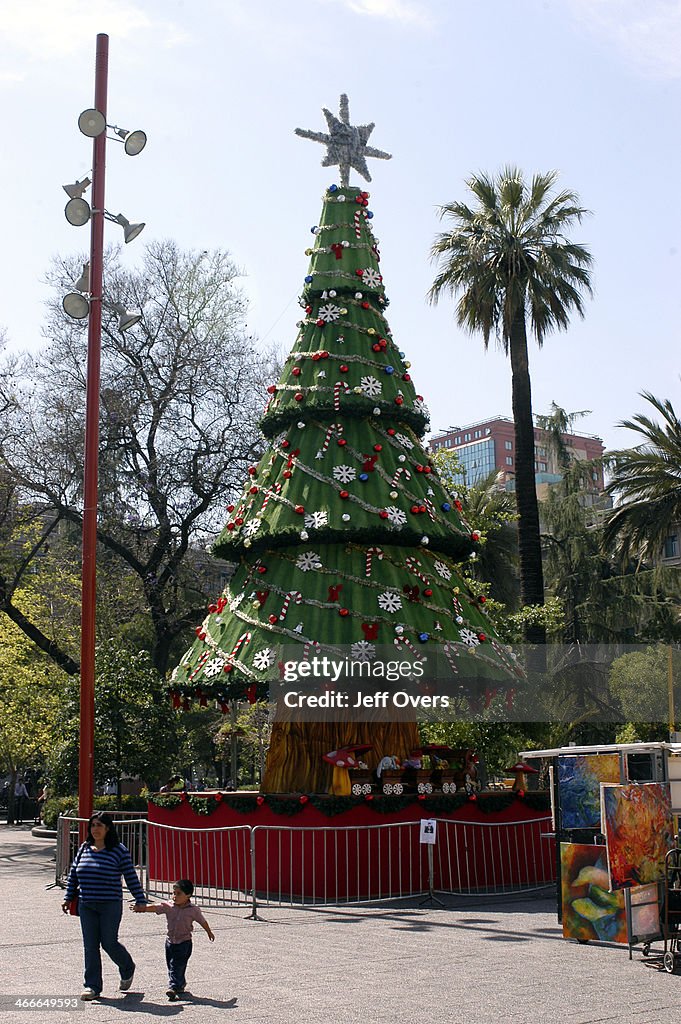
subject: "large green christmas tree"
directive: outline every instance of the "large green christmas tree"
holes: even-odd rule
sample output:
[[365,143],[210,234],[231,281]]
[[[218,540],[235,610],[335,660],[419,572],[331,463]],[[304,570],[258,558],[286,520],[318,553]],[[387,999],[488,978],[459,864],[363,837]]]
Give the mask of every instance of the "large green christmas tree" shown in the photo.
[[[470,557],[480,536],[462,517],[460,503],[443,489],[422,442],[429,414],[411,379],[409,362],[394,340],[385,313],[387,303],[367,192],[347,185],[350,165],[369,179],[364,156],[388,156],[365,145],[372,126],[350,126],[346,98],[342,96],[340,120],[325,110],[330,135],[298,131],[329,147],[324,163],[341,166],[341,186],[331,185],[325,195],[301,298],[304,314],[279,382],[272,386],[260,427],[272,446],[250,473],[214,551],[239,565],[220,599],[210,606],[193,645],[172,675],[174,703],[213,699],[224,707],[232,700],[267,698],[270,682],[281,678],[277,652],[282,644],[297,644],[301,658],[339,652],[359,661],[371,660],[384,644],[397,654],[439,653],[453,675],[457,695],[473,704],[499,688],[513,689],[517,678],[512,657],[494,636],[482,600],[474,597],[457,571],[457,564]],[[275,721],[262,788],[266,792],[325,792],[334,789],[333,770],[322,755],[350,744],[371,743],[366,759],[372,767],[384,755],[404,757],[420,743],[414,717],[392,722],[317,722]]]

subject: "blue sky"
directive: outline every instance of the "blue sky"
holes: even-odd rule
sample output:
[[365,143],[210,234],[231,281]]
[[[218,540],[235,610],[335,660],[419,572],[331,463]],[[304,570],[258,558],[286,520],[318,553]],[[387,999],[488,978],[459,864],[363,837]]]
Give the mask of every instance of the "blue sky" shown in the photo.
[[[92,145],[77,131],[77,114],[93,102],[96,32],[110,34],[109,122],[148,131],[148,148],[133,161],[112,143],[107,149],[107,209],[147,223],[145,232],[123,255],[134,264],[145,240],[170,236],[187,249],[227,248],[244,271],[251,306],[249,328],[287,351],[296,336],[297,303],[323,191],[336,175],[320,166],[323,148],[293,135],[296,126],[325,131],[322,105],[337,113],[340,92],[348,92],[352,123],[377,122],[370,143],[393,154],[392,161],[371,161],[371,196],[394,337],[411,360],[413,379],[431,407],[433,429],[510,411],[510,375],[506,358],[456,328],[449,300],[430,308],[424,299],[434,273],[427,256],[438,225],[437,205],[466,196],[465,180],[469,173],[515,163],[528,173],[557,168],[561,186],[576,190],[592,215],[573,233],[594,255],[594,299],[586,303],[586,317],[530,353],[535,412],[547,412],[552,399],[569,411],[590,409],[579,429],[602,436],[608,447],[632,443],[633,437],[614,423],[644,408],[642,389],[670,398],[681,414],[679,366],[681,238],[678,193],[680,176],[681,2],[617,0],[289,0],[150,0],[1,0],[0,93],[5,114],[0,174],[4,202],[0,318],[12,349],[34,349],[42,343],[44,274],[52,254],[83,252],[88,248],[87,228],[73,229],[64,220],[62,184],[88,173]],[[107,241],[118,241],[118,228],[107,226]]]

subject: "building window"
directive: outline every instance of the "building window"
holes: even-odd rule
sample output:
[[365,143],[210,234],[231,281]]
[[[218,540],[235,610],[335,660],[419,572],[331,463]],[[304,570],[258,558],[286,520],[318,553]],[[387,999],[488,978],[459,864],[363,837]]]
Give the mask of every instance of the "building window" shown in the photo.
[[474,433],[474,437],[475,439],[479,439],[481,436],[481,432],[480,430],[476,430]]
[[678,547],[678,534],[671,534],[665,539],[664,548],[664,558],[672,558],[677,557],[679,552]]
[[511,441],[506,440],[508,441],[505,441],[505,448],[507,451],[511,451],[513,446]]
[[454,441],[455,445],[459,445],[461,443],[461,439],[459,435],[458,437],[456,437]]
[[509,456],[507,456],[505,460],[506,461],[506,465],[511,466],[512,466],[513,462],[513,458]]
[[450,438],[448,438],[445,443],[447,448],[451,447],[451,445],[452,443]]
[[547,463],[545,462],[540,462],[539,464],[539,468],[540,472],[546,472],[547,468]]
[[470,433],[466,433],[464,436],[464,441],[466,442],[470,442],[471,438],[471,437]]

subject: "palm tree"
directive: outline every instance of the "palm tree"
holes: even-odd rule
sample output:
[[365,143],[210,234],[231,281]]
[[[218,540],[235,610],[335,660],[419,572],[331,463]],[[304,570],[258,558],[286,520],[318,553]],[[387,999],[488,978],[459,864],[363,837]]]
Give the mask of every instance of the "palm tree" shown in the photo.
[[[540,348],[551,329],[567,329],[571,310],[583,316],[582,292],[591,292],[589,267],[592,261],[588,249],[567,239],[565,232],[586,213],[573,191],[553,192],[558,173],[535,174],[528,184],[518,168],[506,167],[494,178],[484,174],[472,176],[466,183],[478,202],[474,209],[456,201],[440,208],[441,217],[452,222],[451,230],[437,235],[431,251],[432,259],[438,263],[438,273],[429,292],[429,300],[435,304],[444,292],[459,296],[456,310],[457,322],[472,333],[481,332],[487,349],[492,332],[510,359],[512,372],[512,404],[515,427],[515,476],[517,496],[521,598],[524,605],[543,605],[544,593],[539,522],[535,482],[534,433],[527,339],[527,320]],[[544,639],[543,630],[532,630],[526,637],[535,641]]]
[[658,559],[665,539],[674,525],[681,523],[681,423],[670,401],[656,398],[653,394],[644,391],[640,394],[662,417],[662,424],[641,413],[618,424],[637,433],[642,439],[642,443],[633,448],[614,451],[609,454],[612,477],[607,489],[610,494],[617,495],[619,503],[609,516],[605,527],[604,538],[606,549],[614,546],[624,560],[632,557]]

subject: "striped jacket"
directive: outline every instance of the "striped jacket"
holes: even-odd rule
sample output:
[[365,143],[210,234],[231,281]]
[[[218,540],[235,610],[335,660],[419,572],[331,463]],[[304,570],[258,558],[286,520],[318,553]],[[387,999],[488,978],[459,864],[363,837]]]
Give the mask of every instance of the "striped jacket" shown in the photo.
[[81,847],[71,867],[64,899],[69,902],[78,893],[82,902],[113,901],[122,901],[123,896],[121,876],[125,877],[126,884],[136,903],[145,904],[147,901],[131,860],[129,852],[124,844],[120,843],[110,850],[105,848],[99,851],[86,844]]

